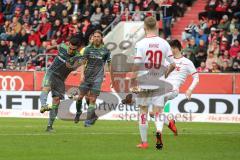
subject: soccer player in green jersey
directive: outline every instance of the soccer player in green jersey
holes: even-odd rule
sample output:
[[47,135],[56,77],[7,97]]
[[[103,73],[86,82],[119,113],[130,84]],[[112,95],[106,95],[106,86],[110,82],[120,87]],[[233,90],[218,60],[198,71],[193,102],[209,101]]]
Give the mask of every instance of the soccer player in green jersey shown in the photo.
[[104,46],[103,41],[103,36],[101,31],[97,30],[93,32],[93,42],[88,45],[85,49],[83,55],[86,59],[86,64],[84,72],[84,79],[79,88],[80,88],[80,94],[72,97],[73,99],[77,100],[76,105],[77,111],[75,119],[75,122],[78,121],[80,116],[82,112],[81,110],[82,106],[82,100],[84,96],[88,95],[89,101],[90,103],[88,107],[87,114],[87,118],[85,121],[85,126],[87,127],[93,125],[98,118],[95,112],[96,100],[101,91],[101,87],[104,77],[104,69],[106,61],[108,63],[108,67],[111,74],[111,83],[112,81],[111,64],[111,60],[110,51]]
[[[53,130],[52,126],[57,115],[58,109],[59,104],[61,99],[64,99],[65,89],[65,85],[64,83],[69,74],[82,64],[84,60],[83,56],[80,54],[79,49],[80,45],[80,41],[77,37],[72,37],[70,40],[69,44],[63,43],[58,46],[58,54],[54,60],[51,66],[47,69],[42,85],[42,91],[40,95],[41,107],[40,112],[43,113],[46,111],[50,111],[49,114],[49,119],[47,129],[46,131],[50,131]],[[52,92],[52,105],[48,105],[47,102],[47,98],[50,91]]]

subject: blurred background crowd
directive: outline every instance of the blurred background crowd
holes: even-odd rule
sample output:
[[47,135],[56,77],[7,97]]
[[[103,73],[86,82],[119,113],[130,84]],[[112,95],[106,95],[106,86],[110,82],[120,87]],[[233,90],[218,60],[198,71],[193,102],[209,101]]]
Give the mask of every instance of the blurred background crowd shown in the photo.
[[[177,25],[179,17],[183,17],[185,12],[194,2],[194,0],[0,0],[0,70],[19,70],[24,71],[43,70],[52,63],[54,57],[57,53],[57,49],[55,46],[63,42],[67,42],[72,35],[77,36],[81,39],[83,46],[88,44],[89,37],[94,30],[99,29],[107,33],[110,29],[106,28],[112,23],[117,23],[120,21],[142,21],[147,16],[154,14],[158,20],[162,22],[162,27],[160,27],[163,37],[168,40],[172,39],[171,30],[172,25]],[[240,36],[239,32],[240,26],[240,0],[209,0],[204,11],[199,14],[199,21],[192,21],[185,29],[182,34],[183,54],[193,61],[199,72],[240,72]],[[36,56],[45,54],[51,55],[46,60],[46,56]]]

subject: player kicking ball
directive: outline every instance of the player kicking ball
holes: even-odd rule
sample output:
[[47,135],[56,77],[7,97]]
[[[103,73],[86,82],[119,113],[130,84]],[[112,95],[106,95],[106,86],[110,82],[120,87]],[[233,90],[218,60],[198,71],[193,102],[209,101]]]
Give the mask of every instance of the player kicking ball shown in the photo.
[[78,95],[72,95],[69,97],[77,101],[76,104],[77,111],[75,119],[74,120],[76,124],[78,122],[81,115],[82,101],[84,96],[87,96],[89,100],[89,103],[87,111],[87,118],[84,123],[85,127],[89,127],[93,125],[98,118],[98,117],[95,112],[96,106],[96,100],[99,95],[101,90],[101,86],[103,81],[105,72],[104,68],[106,62],[108,63],[108,67],[111,74],[111,83],[112,81],[111,62],[110,51],[104,46],[103,41],[103,35],[101,31],[100,30],[96,30],[93,34],[93,42],[88,45],[84,50],[83,56],[86,57],[86,63],[84,73],[84,79],[79,88],[80,90],[80,94]]
[[[182,85],[189,75],[191,75],[193,79],[192,83],[191,84],[187,90],[185,94],[187,99],[190,100],[191,98],[192,92],[195,88],[196,86],[199,82],[199,75],[192,61],[184,57],[181,52],[182,52],[182,47],[180,41],[176,40],[174,40],[170,42],[170,45],[172,49],[172,52],[174,57],[174,61],[176,65],[176,67],[173,72],[172,71],[166,79],[166,81],[167,81],[173,85],[173,90],[162,97],[164,97],[164,101],[167,102],[167,100],[171,100],[177,97],[179,93],[179,89],[181,85]],[[177,135],[177,128],[176,128],[174,120],[168,120],[166,117],[164,120],[165,125],[166,125],[172,130],[175,135]],[[152,112],[150,113],[151,117],[154,117],[154,113]]]
[[[163,125],[164,122],[159,118],[161,113],[163,112],[164,102],[161,95],[153,95],[155,89],[160,87],[158,85],[154,86],[149,84],[149,81],[140,81],[137,79],[143,75],[147,75],[146,78],[150,78],[150,80],[153,75],[152,80],[156,79],[160,79],[160,77],[164,74],[166,78],[174,70],[175,66],[173,59],[171,48],[167,41],[157,36],[157,20],[153,17],[147,17],[144,21],[145,38],[136,43],[135,50],[133,71],[135,79],[137,86],[132,88],[132,92],[137,93],[136,104],[140,109],[139,124],[139,128],[141,139],[141,143],[136,146],[139,148],[145,149],[149,147],[148,146],[147,134],[148,130],[148,117],[147,119],[148,112],[148,108],[153,104],[153,112],[155,116],[156,136],[156,149],[162,149],[163,147],[162,135]],[[162,63],[163,65],[166,59],[170,64],[166,71],[161,73],[162,67]],[[154,73],[156,74],[149,74]]]
[[[82,64],[84,63],[84,57],[79,53],[80,41],[78,38],[74,37],[73,36],[70,40],[69,44],[63,43],[58,46],[58,54],[54,60],[52,64],[47,70],[44,77],[42,85],[42,90],[40,96],[41,107],[40,112],[43,113],[46,111],[50,111],[49,114],[49,118],[47,127],[46,131],[50,132],[51,131],[53,130],[53,124],[58,112],[58,107],[60,103],[60,100],[64,99],[65,91],[65,85],[64,83],[70,73],[76,69]],[[52,92],[52,105],[48,105],[47,102],[47,98],[50,91]]]

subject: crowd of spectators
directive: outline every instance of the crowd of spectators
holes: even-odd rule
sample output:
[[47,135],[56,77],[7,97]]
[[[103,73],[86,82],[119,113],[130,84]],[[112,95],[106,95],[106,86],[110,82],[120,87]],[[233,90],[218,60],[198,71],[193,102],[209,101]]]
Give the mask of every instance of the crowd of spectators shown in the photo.
[[199,13],[199,21],[197,22],[192,21],[185,29],[182,35],[182,39],[186,46],[184,49],[184,54],[192,61],[199,72],[240,72],[240,21],[240,0],[209,0],[207,4],[204,12]]
[[[57,53],[57,49],[53,47],[63,42],[67,42],[72,35],[77,36],[81,39],[83,45],[87,45],[90,34],[96,29],[104,30],[117,16],[120,21],[142,21],[147,15],[152,15],[152,11],[159,11],[162,3],[169,4],[174,8],[167,13],[174,15],[172,17],[182,16],[187,5],[191,5],[191,0],[111,0],[0,0],[0,69],[11,70],[42,70],[47,65],[51,64],[53,58]],[[46,61],[45,56],[40,56],[34,57],[39,54],[53,54]],[[150,11],[143,13],[139,11]]]
[[[0,3],[0,69],[9,70],[42,70],[52,62],[54,57],[57,53],[57,48],[55,46],[63,42],[67,42],[71,36],[78,36],[81,40],[83,45],[87,45],[90,34],[96,29],[103,30],[116,19],[123,21],[141,21],[147,16],[152,15],[154,11],[158,20],[160,20],[160,13],[162,13],[163,27],[165,38],[171,37],[171,20],[183,16],[187,7],[192,5],[193,0],[2,0]],[[239,32],[240,26],[239,20],[240,14],[240,4],[239,0],[209,0],[205,11],[199,14],[199,23],[193,22],[188,26],[183,34],[183,40],[187,44],[183,54],[193,61],[199,72],[229,72],[231,71],[238,72],[240,67],[240,36]],[[45,56],[36,56],[40,54],[45,54],[51,55],[46,61]]]

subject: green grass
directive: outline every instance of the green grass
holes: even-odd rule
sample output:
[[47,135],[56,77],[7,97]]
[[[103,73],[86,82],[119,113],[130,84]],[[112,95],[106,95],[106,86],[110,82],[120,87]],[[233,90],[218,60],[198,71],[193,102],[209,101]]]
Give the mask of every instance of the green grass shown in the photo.
[[117,121],[98,121],[92,128],[84,128],[82,122],[76,125],[71,122],[58,120],[55,124],[56,133],[46,133],[44,132],[47,119],[27,119],[5,118],[0,118],[0,160],[79,160],[165,160],[237,160],[240,156],[240,129],[239,124],[190,123],[177,123],[180,134],[178,137],[174,137],[167,127],[164,128],[164,149],[161,151],[155,150],[154,140],[154,124],[150,123],[149,134],[149,139],[150,147],[145,150],[138,150],[135,146],[139,141],[138,126],[137,122]]

